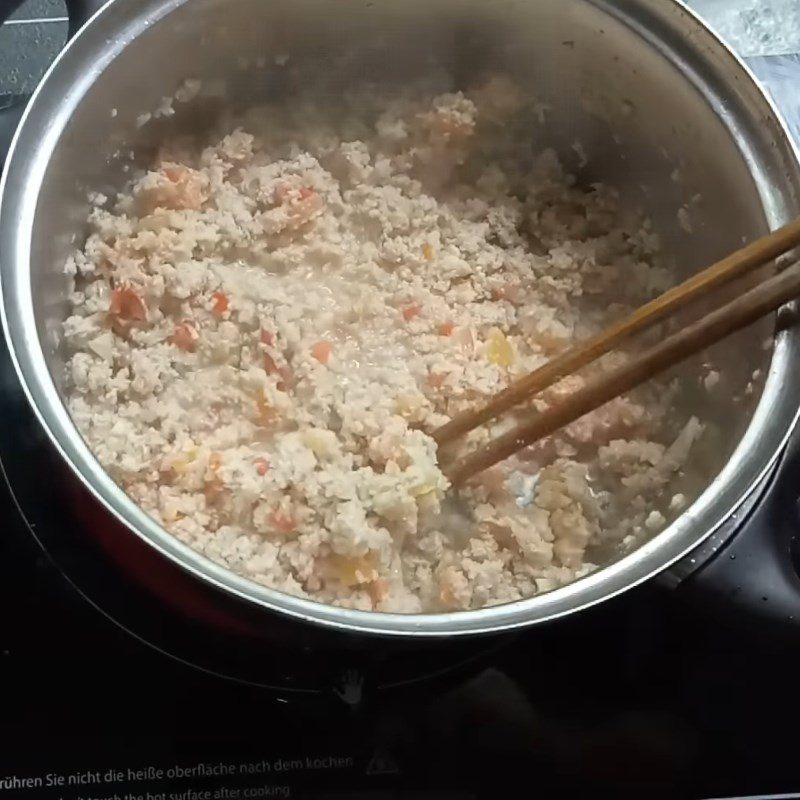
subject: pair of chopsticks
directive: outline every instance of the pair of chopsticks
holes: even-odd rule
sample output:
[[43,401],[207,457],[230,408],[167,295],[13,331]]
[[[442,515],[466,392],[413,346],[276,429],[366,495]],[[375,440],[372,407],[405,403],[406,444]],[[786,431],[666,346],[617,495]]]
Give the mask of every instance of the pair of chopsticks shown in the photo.
[[[800,295],[800,263],[794,263],[728,303],[715,308],[698,321],[692,322],[612,372],[595,378],[557,404],[521,423],[468,455],[444,463],[443,470],[453,485],[462,484],[471,477],[641,384],[663,371],[752,323]],[[735,252],[641,307],[631,314],[581,343],[571,347],[541,367],[520,378],[480,407],[459,414],[432,434],[445,458],[442,448],[464,434],[523,402],[528,401],[553,384],[586,366],[630,337],[647,329],[670,314],[707,295],[715,289],[749,273],[800,245],[800,218]]]

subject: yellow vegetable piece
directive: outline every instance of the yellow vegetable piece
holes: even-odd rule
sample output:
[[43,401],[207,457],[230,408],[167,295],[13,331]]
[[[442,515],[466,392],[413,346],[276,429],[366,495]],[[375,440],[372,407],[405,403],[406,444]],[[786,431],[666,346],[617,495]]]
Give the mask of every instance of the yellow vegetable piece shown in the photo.
[[317,457],[330,456],[335,452],[336,442],[334,435],[329,431],[317,429],[310,429],[302,434],[302,438],[303,444],[311,450]]
[[193,448],[181,457],[178,458],[173,462],[172,467],[176,473],[181,474],[187,471],[192,463],[196,460],[199,453],[197,449]]
[[395,401],[395,407],[398,414],[411,413],[419,409],[420,405],[419,399],[410,394],[400,394]]
[[349,587],[371,582],[378,578],[378,573],[374,566],[370,555],[353,557],[332,554],[330,558],[334,572],[341,582]]
[[490,363],[503,367],[510,367],[514,360],[514,352],[511,344],[505,335],[498,328],[493,328],[489,334],[486,352],[487,358]]

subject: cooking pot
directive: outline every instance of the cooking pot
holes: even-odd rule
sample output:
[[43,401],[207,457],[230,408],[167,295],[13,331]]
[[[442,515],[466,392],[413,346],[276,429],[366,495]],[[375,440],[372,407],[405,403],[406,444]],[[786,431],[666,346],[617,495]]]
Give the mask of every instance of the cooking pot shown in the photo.
[[[63,390],[64,354],[59,341],[69,293],[63,262],[85,233],[89,190],[110,193],[125,182],[132,158],[144,164],[168,131],[208,124],[221,103],[218,90],[185,112],[144,125],[136,124],[191,77],[222,89],[226,106],[246,105],[278,92],[290,97],[312,83],[316,91],[335,93],[363,78],[397,85],[440,68],[457,89],[489,70],[505,72],[538,99],[546,124],[530,123],[536,147],[554,146],[582,183],[601,181],[618,187],[625,207],[645,209],[672,258],[679,278],[800,213],[800,168],[796,151],[779,115],[743,63],[682,4],[665,0],[425,0],[269,0],[112,0],[91,18],[59,55],[27,106],[7,160],[0,196],[0,273],[3,323],[12,358],[30,403],[60,455],[91,493],[137,537],[136,548],[159,554],[209,589],[237,598],[249,611],[266,610],[336,629],[400,636],[444,636],[499,631],[541,622],[591,606],[658,574],[724,527],[773,470],[792,431],[800,405],[800,384],[792,374],[800,344],[798,329],[781,323],[770,353],[761,344],[774,327],[773,319],[729,341],[707,356],[725,374],[725,395],[712,400],[686,388],[681,398],[708,421],[709,443],[692,461],[696,480],[705,487],[689,508],[640,548],[574,583],[524,601],[475,611],[409,616],[340,609],[285,595],[237,576],[177,541],[127,497],[95,460],[66,411]],[[695,365],[682,371],[685,386],[696,385]],[[73,22],[87,9],[85,3],[71,3]],[[756,370],[767,378],[753,389]]]

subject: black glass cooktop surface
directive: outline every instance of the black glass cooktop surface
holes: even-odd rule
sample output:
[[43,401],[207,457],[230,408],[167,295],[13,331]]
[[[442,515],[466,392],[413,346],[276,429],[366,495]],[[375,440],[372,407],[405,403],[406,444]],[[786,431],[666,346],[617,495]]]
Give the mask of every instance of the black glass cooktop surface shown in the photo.
[[[4,495],[0,569],[0,797],[89,798],[267,797],[480,798],[524,796],[590,796],[604,790],[623,797],[703,797],[793,790],[800,784],[793,729],[800,707],[795,685],[800,663],[800,645],[794,637],[758,636],[748,624],[709,615],[672,592],[651,585],[579,617],[520,635],[447,674],[428,678],[422,673],[411,686],[383,687],[369,671],[369,665],[325,648],[296,656],[331,661],[330,682],[312,693],[249,685],[210,675],[161,653],[127,633],[88,604],[41,551]],[[414,660],[413,647],[402,657]]]

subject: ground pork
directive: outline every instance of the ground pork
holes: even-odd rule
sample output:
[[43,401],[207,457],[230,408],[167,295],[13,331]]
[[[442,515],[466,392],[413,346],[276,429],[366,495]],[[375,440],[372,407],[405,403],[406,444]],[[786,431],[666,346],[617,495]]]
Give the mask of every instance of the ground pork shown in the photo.
[[[658,530],[670,515],[671,484],[703,429],[696,420],[664,420],[663,406],[648,403],[645,395],[620,398],[489,471],[456,494],[440,470],[432,430],[666,286],[656,238],[646,220],[621,215],[613,188],[578,187],[551,150],[533,154],[515,168],[498,142],[533,105],[501,77],[471,91],[341,101],[337,110],[310,104],[252,110],[205,147],[165,144],[151,168],[90,214],[91,235],[66,265],[75,278],[71,315],[64,324],[70,414],[106,471],[169,532],[211,559],[260,584],[323,602],[361,609],[413,613],[475,608],[518,600],[572,581],[595,568],[600,553],[633,546]],[[525,411],[542,410],[584,379],[561,383]],[[474,448],[512,423],[509,419],[471,433],[464,446]]]

